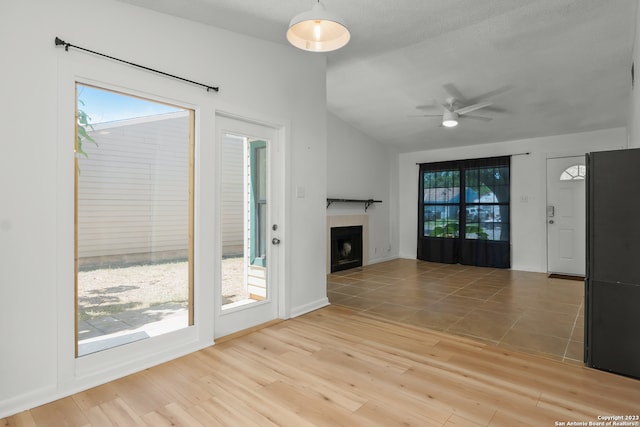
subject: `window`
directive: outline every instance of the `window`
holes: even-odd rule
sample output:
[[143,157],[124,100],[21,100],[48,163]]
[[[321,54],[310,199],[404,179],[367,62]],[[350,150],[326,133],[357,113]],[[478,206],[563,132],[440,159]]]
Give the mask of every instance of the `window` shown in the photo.
[[75,150],[75,218],[76,356],[81,356],[165,333],[193,325],[193,156],[194,110],[76,83],[77,102],[76,107],[77,120]]
[[459,204],[460,182],[460,174],[459,170],[445,170],[428,171],[423,174],[423,182],[424,190],[423,195],[424,203],[423,205],[424,224],[423,236],[429,236],[447,238],[457,238],[459,235]]
[[560,180],[563,181],[580,180],[584,180],[586,176],[586,165],[574,165],[567,168],[560,176]]
[[420,204],[418,258],[429,261],[501,267],[510,267],[510,206],[510,159],[506,157],[434,163],[420,165]]
[[465,238],[470,239],[480,239],[508,241],[509,213],[509,166],[491,167],[478,166],[466,169],[465,174],[466,191],[465,206],[466,217],[465,222]]
[[227,310],[264,300],[267,296],[267,282],[268,190],[267,151],[268,141],[225,132],[222,139],[223,148],[222,157],[222,222],[221,231],[223,239],[222,252],[222,309]]
[[249,208],[250,216],[250,248],[251,255],[250,265],[266,266],[266,257],[267,245],[266,241],[267,231],[267,177],[266,173],[267,159],[266,142],[257,140],[250,142],[251,151],[250,168],[250,204]]

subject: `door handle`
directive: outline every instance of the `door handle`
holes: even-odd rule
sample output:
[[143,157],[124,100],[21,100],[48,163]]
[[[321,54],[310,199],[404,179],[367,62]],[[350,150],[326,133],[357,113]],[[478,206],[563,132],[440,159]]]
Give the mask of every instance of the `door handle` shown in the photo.
[[273,239],[272,237],[272,244],[275,245],[279,245],[281,243],[280,239],[276,238],[275,236]]
[[550,225],[551,224],[554,224],[554,220],[552,219],[548,221]]

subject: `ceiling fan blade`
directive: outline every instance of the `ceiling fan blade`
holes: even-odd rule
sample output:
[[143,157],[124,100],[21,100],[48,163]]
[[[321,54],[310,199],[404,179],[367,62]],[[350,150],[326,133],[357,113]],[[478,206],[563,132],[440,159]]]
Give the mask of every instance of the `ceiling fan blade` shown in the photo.
[[411,118],[422,117],[438,117],[442,118],[442,114],[437,114],[439,115],[408,115],[407,117]]
[[485,111],[488,111],[500,113],[504,113],[508,111],[507,109],[501,107],[493,106],[493,105],[491,106],[483,107]]
[[483,121],[487,122],[492,120],[492,118],[480,116],[470,115],[463,115],[465,116],[460,116],[465,119],[470,119]]
[[477,103],[485,99],[493,97],[501,94],[510,90],[514,88],[515,86],[511,84],[509,84],[485,93],[470,99],[468,101],[469,104]]
[[461,115],[463,115],[470,112],[493,105],[492,104],[492,102],[480,102],[482,103],[478,103],[459,108],[453,111]]
[[427,110],[438,109],[441,107],[438,105],[420,105],[415,107],[417,108],[415,109],[423,110]]
[[443,85],[444,90],[446,91],[449,96],[464,104],[470,103],[469,102],[461,92],[451,83],[448,83]]

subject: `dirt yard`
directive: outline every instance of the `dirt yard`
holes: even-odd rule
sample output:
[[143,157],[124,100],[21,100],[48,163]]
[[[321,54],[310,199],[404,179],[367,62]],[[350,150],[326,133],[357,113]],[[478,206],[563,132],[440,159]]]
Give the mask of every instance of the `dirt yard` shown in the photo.
[[[106,316],[127,310],[134,310],[143,309],[170,302],[182,303],[186,305],[188,297],[188,274],[186,262],[99,269],[78,273],[78,308],[81,320],[86,320],[102,316]],[[222,286],[223,304],[247,298],[246,290],[243,284],[243,258],[226,258],[222,262]]]

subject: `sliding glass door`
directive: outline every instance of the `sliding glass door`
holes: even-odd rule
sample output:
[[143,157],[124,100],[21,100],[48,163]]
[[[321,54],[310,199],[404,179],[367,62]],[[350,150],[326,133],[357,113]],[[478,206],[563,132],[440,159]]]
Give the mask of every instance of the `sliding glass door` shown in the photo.
[[460,170],[452,164],[443,163],[434,165],[428,169],[421,170],[421,199],[419,217],[421,218],[420,225],[420,241],[418,253],[418,258],[436,262],[456,263],[459,250],[460,220]]
[[418,259],[437,262],[510,268],[510,210],[509,206],[510,180],[510,157],[505,157],[420,164],[419,198]]

